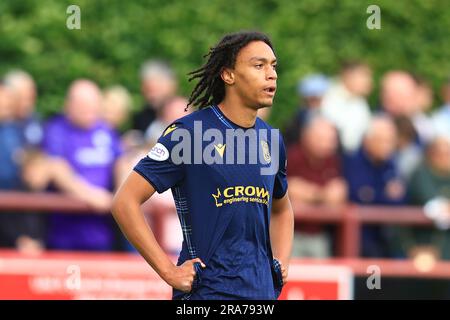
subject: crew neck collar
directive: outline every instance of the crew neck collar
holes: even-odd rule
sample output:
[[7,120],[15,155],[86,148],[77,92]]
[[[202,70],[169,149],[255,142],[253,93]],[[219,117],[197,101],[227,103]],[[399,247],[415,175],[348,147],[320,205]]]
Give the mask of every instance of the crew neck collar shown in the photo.
[[244,130],[252,129],[255,128],[257,119],[255,119],[255,123],[253,126],[249,127],[244,127],[239,125],[235,123],[225,116],[225,115],[218,106],[219,105],[212,105],[211,108],[213,111],[224,124],[228,127],[233,129],[240,128]]

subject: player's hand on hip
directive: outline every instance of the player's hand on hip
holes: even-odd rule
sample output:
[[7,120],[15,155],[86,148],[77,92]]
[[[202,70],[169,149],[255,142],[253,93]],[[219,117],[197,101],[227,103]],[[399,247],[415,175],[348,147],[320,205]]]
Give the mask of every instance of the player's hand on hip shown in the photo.
[[167,283],[174,288],[183,292],[187,293],[191,291],[192,287],[196,274],[194,263],[199,262],[204,269],[207,266],[198,258],[194,259],[185,261],[182,265],[175,267],[173,271],[167,280]]
[[280,265],[281,273],[282,273],[283,285],[287,283],[288,273],[288,267],[284,265],[281,261],[279,261]]

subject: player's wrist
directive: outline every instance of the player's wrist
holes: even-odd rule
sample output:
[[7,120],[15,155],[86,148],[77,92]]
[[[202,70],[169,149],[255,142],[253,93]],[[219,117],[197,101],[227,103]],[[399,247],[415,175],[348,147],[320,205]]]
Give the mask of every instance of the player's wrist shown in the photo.
[[160,276],[164,281],[170,285],[172,284],[172,277],[175,273],[176,266],[172,263],[168,264],[163,268],[160,271]]

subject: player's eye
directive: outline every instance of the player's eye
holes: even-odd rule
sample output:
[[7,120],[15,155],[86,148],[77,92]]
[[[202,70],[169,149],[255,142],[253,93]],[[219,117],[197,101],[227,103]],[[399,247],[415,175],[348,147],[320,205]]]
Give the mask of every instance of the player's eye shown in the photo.
[[275,64],[271,66],[274,68],[272,69],[276,70],[277,69],[277,65]]
[[262,69],[263,65],[264,64],[258,64],[254,66],[258,69]]

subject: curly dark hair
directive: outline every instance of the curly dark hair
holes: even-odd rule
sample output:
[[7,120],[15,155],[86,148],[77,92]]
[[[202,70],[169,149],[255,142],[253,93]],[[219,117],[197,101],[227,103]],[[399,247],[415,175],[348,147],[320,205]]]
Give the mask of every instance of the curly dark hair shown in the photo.
[[236,58],[240,50],[249,43],[255,41],[263,41],[274,51],[272,44],[268,36],[260,32],[252,31],[241,31],[239,32],[225,35],[216,46],[210,49],[209,53],[204,56],[204,58],[208,57],[207,62],[200,68],[189,73],[189,81],[199,79],[189,98],[186,109],[191,105],[196,106],[200,109],[207,107],[211,105],[220,103],[225,98],[225,85],[221,77],[222,68],[233,68],[236,62]]

